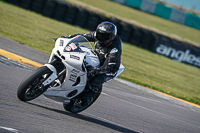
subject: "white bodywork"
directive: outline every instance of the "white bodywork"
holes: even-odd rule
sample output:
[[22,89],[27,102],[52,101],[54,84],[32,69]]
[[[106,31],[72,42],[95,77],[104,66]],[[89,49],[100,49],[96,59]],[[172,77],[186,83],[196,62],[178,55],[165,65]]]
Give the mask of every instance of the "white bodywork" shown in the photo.
[[[87,81],[87,71],[83,65],[85,64],[82,62],[87,62],[87,64],[92,66],[94,67],[99,66],[100,63],[97,55],[93,54],[94,53],[92,48],[90,44],[85,38],[81,36],[78,36],[71,39],[63,38],[58,38],[55,43],[55,47],[53,49],[49,59],[49,63],[53,60],[52,59],[55,55],[60,58],[62,62],[66,68],[66,76],[63,83],[61,84],[57,78],[58,78],[56,70],[53,65],[49,64],[48,64],[43,65],[47,67],[52,71],[52,73],[43,83],[44,86],[48,85],[54,81],[56,81],[59,85],[55,87],[51,87],[44,92],[43,95],[47,97],[56,101],[68,103],[71,99],[81,93],[84,89],[86,85]],[[83,51],[81,52],[70,52],[70,48],[72,51],[74,48],[73,46],[69,46],[72,44],[68,44],[74,39],[79,39],[79,38],[84,40],[88,42],[80,42],[79,44],[81,50]],[[122,64],[116,76],[116,77],[123,72],[124,68]],[[83,44],[81,43],[85,44],[82,47],[80,44]],[[76,45],[75,48],[77,48]]]

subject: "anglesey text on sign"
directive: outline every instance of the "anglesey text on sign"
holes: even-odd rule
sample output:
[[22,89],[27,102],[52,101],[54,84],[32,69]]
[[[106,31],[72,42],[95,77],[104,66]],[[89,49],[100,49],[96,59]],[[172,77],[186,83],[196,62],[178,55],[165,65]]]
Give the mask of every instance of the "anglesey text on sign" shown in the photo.
[[185,50],[187,51],[178,50],[174,48],[166,46],[166,45],[161,44],[156,48],[156,52],[162,55],[166,56],[179,62],[184,62],[195,66],[200,67],[200,57],[198,57],[193,54],[191,54],[189,49]]

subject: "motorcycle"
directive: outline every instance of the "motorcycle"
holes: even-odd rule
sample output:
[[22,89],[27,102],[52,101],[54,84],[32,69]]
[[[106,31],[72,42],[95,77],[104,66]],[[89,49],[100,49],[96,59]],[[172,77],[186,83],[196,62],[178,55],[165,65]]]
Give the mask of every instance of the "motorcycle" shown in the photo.
[[[84,37],[80,35],[73,38],[65,38],[61,37],[53,40],[55,41],[55,46],[52,51],[49,59],[48,63],[37,69],[32,72],[19,86],[17,92],[18,99],[25,102],[32,100],[38,97],[42,94],[46,97],[55,101],[62,102],[65,110],[74,113],[78,113],[86,109],[90,106],[96,101],[99,96],[101,92],[97,93],[94,93],[88,81],[87,72],[86,66],[89,65],[93,67],[99,66],[100,64],[98,57],[95,53],[91,45],[88,40]],[[109,77],[105,82],[108,82],[115,78],[123,72],[124,66],[121,64],[119,69],[114,77],[110,79]]]

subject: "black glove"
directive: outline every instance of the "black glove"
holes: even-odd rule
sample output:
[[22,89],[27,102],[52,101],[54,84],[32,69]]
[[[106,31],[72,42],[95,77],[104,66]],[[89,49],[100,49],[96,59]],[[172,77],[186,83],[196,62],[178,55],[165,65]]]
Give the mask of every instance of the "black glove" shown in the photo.
[[89,65],[87,66],[86,67],[87,71],[87,75],[89,79],[93,78],[96,74],[96,70],[90,65]]
[[72,35],[68,35],[68,36],[65,37],[67,38],[73,38]]
[[66,38],[66,36],[60,36],[60,38]]
[[94,68],[90,65],[86,65],[87,72],[88,71],[90,71]]
[[60,36],[60,38],[72,38],[72,35],[67,35],[69,36]]
[[75,34],[73,35],[69,35],[65,37],[67,38],[72,38],[78,35],[81,35],[79,34]]

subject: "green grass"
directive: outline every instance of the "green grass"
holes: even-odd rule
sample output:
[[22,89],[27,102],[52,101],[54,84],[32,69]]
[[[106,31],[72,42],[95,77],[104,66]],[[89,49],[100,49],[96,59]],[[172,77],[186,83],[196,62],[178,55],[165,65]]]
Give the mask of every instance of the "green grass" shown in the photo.
[[78,33],[84,33],[89,32],[89,31],[60,22],[44,17],[33,12],[23,10],[23,9],[18,8],[11,5],[5,4],[1,2],[0,15],[0,35],[9,38],[36,49],[44,52],[50,54],[51,50],[54,46],[53,41],[52,43],[51,38],[55,38],[64,35],[66,35]]
[[102,13],[109,16],[114,16],[119,18],[123,20],[127,20],[130,23],[134,21],[137,25],[141,26],[145,26],[147,28],[174,38],[189,42],[194,42],[195,45],[200,47],[200,30],[195,29],[178,23],[167,20],[151,14],[143,12],[139,10],[116,3],[109,0],[66,0],[66,1],[80,5],[81,5],[97,12]]
[[124,44],[123,47],[123,52],[122,61],[126,69],[119,77],[136,83],[156,90],[172,95],[176,97],[184,99],[190,101],[197,99],[195,103],[196,103],[200,104],[200,80],[199,76],[200,72],[200,69],[191,66],[176,62],[164,57],[136,47],[128,44]]
[[[200,73],[200,69],[195,67],[176,62],[164,57],[150,52],[139,48],[129,44],[123,43],[123,47],[122,62],[126,69],[119,77],[150,88],[158,90],[166,93],[189,101],[200,105],[200,79],[199,77]],[[36,49],[49,54],[54,46],[54,42],[51,41],[51,38],[59,37],[59,36],[77,33],[86,33],[90,32],[79,27],[75,27],[71,25],[53,20],[45,17],[36,13],[19,8],[5,3],[0,0],[0,35]]]

